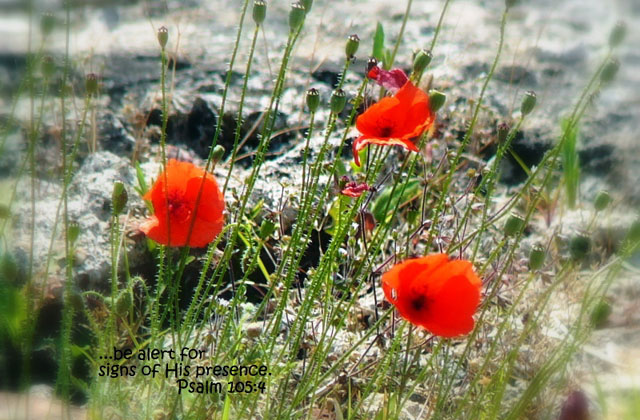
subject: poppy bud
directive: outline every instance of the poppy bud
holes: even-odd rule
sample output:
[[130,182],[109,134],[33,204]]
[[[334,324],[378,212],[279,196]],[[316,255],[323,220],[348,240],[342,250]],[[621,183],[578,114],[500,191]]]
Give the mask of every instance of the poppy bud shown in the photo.
[[609,40],[609,47],[614,48],[621,44],[626,36],[627,28],[625,22],[619,20],[614,27],[611,32]]
[[431,109],[434,113],[438,111],[443,106],[446,101],[446,95],[439,91],[435,90],[431,90],[429,93],[429,102]]
[[122,213],[128,200],[128,194],[123,183],[117,180],[114,184],[112,195],[112,210],[114,217]]
[[66,297],[65,303],[67,304],[74,309],[74,311],[78,312],[82,312],[84,309],[84,303],[82,295],[79,291],[75,290],[72,290],[70,294]]
[[316,112],[320,102],[320,98],[318,90],[314,88],[312,88],[307,91],[306,98],[306,103],[309,109],[309,111],[313,113]]
[[584,235],[577,235],[570,239],[569,245],[569,249],[571,257],[576,261],[584,259],[587,255],[591,247],[591,243],[590,238]]
[[55,63],[52,57],[50,56],[44,56],[42,59],[41,66],[41,70],[44,76],[48,79],[52,77],[55,71]]
[[514,6],[517,2],[517,0],[505,0],[505,5],[507,9],[508,9]]
[[348,60],[352,59],[356,53],[358,49],[360,40],[357,34],[353,34],[348,37],[348,38],[345,49],[346,56]]
[[85,78],[85,83],[86,93],[89,95],[93,95],[97,94],[98,90],[98,76],[94,73],[88,73]]
[[537,270],[541,268],[544,262],[546,255],[545,249],[539,245],[535,245],[531,250],[529,256],[529,266],[531,270]]
[[305,14],[309,12],[310,12],[311,9],[313,4],[313,0],[301,0],[301,2],[305,10]]
[[615,77],[618,71],[620,66],[620,62],[616,59],[612,57],[605,65],[600,75],[600,83],[605,84],[611,82]]
[[70,244],[73,245],[76,241],[79,236],[80,231],[80,227],[78,223],[76,222],[70,222],[67,228],[67,238]]
[[214,165],[219,162],[222,158],[225,152],[225,150],[224,146],[220,145],[216,145],[213,150],[212,153],[212,161]]
[[497,129],[497,139],[499,144],[502,144],[506,142],[510,128],[510,127],[506,122],[502,122],[498,124]]
[[432,59],[432,54],[430,50],[420,49],[415,56],[413,64],[413,73],[422,73],[424,70],[430,63]]
[[8,206],[4,204],[0,204],[0,219],[7,219],[12,215]]
[[517,234],[521,230],[524,225],[524,220],[520,215],[512,214],[507,220],[504,226],[504,232],[506,236],[513,236]]
[[606,323],[608,319],[612,312],[612,308],[610,303],[604,298],[596,304],[592,311],[590,315],[590,321],[594,328],[602,328]]
[[157,38],[160,45],[163,50],[164,50],[168,41],[168,29],[164,26],[162,26],[158,29],[157,34]]
[[601,211],[605,209],[610,203],[612,201],[611,197],[608,192],[603,190],[598,193],[595,198],[594,203],[594,207],[596,211]]
[[43,37],[47,37],[53,30],[56,22],[53,14],[49,12],[45,12],[47,13],[43,13],[41,17],[40,26]]
[[130,289],[123,289],[116,300],[115,307],[115,312],[118,316],[123,317],[129,313],[133,306],[133,295]]
[[255,0],[253,8],[253,19],[256,25],[261,25],[265,19],[266,15],[266,2],[262,0]]
[[344,108],[346,104],[346,96],[345,92],[341,89],[336,89],[332,94],[330,101],[330,108],[331,112],[335,114],[339,114]]
[[521,112],[523,116],[528,115],[534,108],[536,104],[536,95],[534,91],[527,91],[523,99],[521,106]]
[[290,32],[294,32],[298,30],[301,26],[304,20],[305,14],[306,14],[304,5],[298,2],[294,2],[296,3],[292,3],[291,8],[289,15],[289,24]]

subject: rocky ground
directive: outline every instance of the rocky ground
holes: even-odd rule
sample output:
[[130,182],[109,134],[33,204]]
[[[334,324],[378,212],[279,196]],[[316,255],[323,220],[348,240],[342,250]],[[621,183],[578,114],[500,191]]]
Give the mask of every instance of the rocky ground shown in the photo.
[[[99,151],[92,154],[83,146],[69,193],[70,216],[81,226],[74,276],[80,289],[105,288],[109,270],[108,226],[111,185],[119,179],[129,187],[131,212],[128,222],[133,264],[144,268],[149,256],[136,243],[136,223],[144,214],[144,205],[134,192],[135,171],[129,164],[135,153],[149,179],[157,173],[157,147],[160,123],[159,50],[155,36],[158,26],[169,27],[171,56],[176,70],[170,76],[171,112],[168,136],[173,152],[197,161],[206,157],[215,124],[223,124],[221,143],[231,149],[240,89],[232,89],[226,115],[217,115],[223,82],[239,19],[239,2],[190,0],[185,2],[169,1],[159,8],[146,2],[104,2],[97,7],[81,4],[73,9],[70,45],[76,93],[82,91],[84,73],[95,72],[101,76],[101,90],[92,119]],[[489,87],[484,113],[472,144],[479,148],[495,135],[495,123],[516,113],[523,91],[536,90],[539,104],[513,148],[527,163],[534,164],[558,137],[561,116],[569,110],[606,51],[609,30],[622,17],[629,27],[627,40],[617,53],[621,66],[617,79],[596,98],[582,126],[579,148],[583,178],[581,195],[585,210],[598,190],[609,189],[616,204],[607,217],[599,221],[601,231],[615,240],[634,217],[640,202],[640,148],[637,117],[640,113],[640,51],[635,47],[640,41],[640,4],[635,0],[598,1],[540,0],[515,6],[507,23],[505,48],[496,77]],[[308,87],[317,87],[326,103],[344,62],[344,43],[348,35],[357,33],[362,41],[357,59],[346,81],[349,95],[361,79],[377,21],[383,23],[388,43],[393,42],[399,31],[406,3],[381,0],[342,2],[317,0],[295,51],[277,125],[280,135],[273,140],[268,163],[256,188],[255,198],[264,198],[268,208],[276,212],[283,196],[295,191],[301,160],[301,136],[306,124],[301,97]],[[461,133],[460,117],[467,116],[496,51],[503,0],[452,1],[430,68],[434,87],[447,94],[447,105],[439,115],[446,127],[441,141],[449,141]],[[640,321],[638,299],[640,295],[639,255],[611,293],[614,313],[581,356],[586,362],[597,360],[597,382],[609,392],[628,391],[640,387]],[[60,187],[49,170],[59,164],[56,131],[59,124],[59,106],[51,101],[44,121],[43,146],[38,152],[40,183],[38,188],[36,225],[31,227],[28,183],[20,182],[13,221],[14,255],[25,263],[31,231],[36,235],[35,261],[46,261]],[[242,185],[258,138],[251,131],[265,108],[286,39],[289,1],[274,1],[269,4],[250,79],[242,133],[248,139],[240,154],[247,154],[233,172],[227,199]],[[10,121],[12,103],[26,60],[28,22],[19,2],[0,2],[0,38],[14,41],[0,45],[0,121]],[[429,46],[444,1],[416,0],[397,57],[398,66],[409,68],[412,50]],[[26,149],[23,129],[29,122],[29,101],[24,98],[17,100],[14,120],[0,159],[0,192],[6,197]],[[248,21],[233,79],[234,87],[240,86],[253,24]],[[42,48],[60,62],[64,49],[65,31],[58,27]],[[577,211],[562,228],[565,232],[580,228],[590,217]],[[505,187],[523,180],[515,165],[503,169]],[[53,10],[60,20],[65,16],[56,0],[36,4],[43,10]],[[61,255],[59,245],[54,243],[53,272]],[[226,165],[215,168],[218,179],[226,177]],[[595,384],[590,371],[575,380],[585,377]]]

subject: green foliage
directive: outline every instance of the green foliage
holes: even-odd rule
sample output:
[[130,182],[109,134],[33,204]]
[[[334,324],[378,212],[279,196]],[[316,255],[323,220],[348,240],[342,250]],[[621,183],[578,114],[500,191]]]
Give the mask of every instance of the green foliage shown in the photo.
[[392,185],[385,188],[379,195],[373,203],[372,212],[377,221],[384,221],[388,222],[388,216],[396,213],[399,208],[414,200],[422,194],[422,187],[420,179],[416,178],[412,178],[407,183],[405,188]]
[[561,123],[564,140],[562,151],[562,163],[565,187],[567,198],[567,203],[569,208],[574,208],[576,204],[579,189],[580,167],[579,156],[577,150],[577,146],[579,130],[579,125],[571,119],[564,119]]

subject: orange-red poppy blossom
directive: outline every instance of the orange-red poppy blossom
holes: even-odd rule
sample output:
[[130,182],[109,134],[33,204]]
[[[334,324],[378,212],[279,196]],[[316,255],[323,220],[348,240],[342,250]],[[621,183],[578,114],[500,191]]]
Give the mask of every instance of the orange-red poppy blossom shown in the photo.
[[356,165],[360,166],[358,152],[369,144],[386,145],[397,145],[412,151],[419,151],[412,139],[421,135],[432,125],[435,119],[435,115],[431,109],[428,95],[420,89],[413,85],[411,81],[407,81],[394,96],[384,98],[373,105],[357,118],[356,127],[361,134],[353,143],[353,153]]
[[468,334],[474,327],[473,315],[476,311],[480,300],[481,281],[475,273],[471,262],[464,260],[450,260],[446,254],[436,254],[407,260],[394,266],[382,276],[382,287],[388,301],[394,305],[402,317],[414,325],[422,327],[435,335],[448,338]]
[[363,193],[371,189],[372,188],[365,183],[360,183],[359,185],[356,181],[352,181],[346,183],[344,187],[340,192],[342,194],[350,197],[355,198],[359,197]]
[[[166,172],[161,173],[151,189],[142,197],[152,202],[154,209],[154,214],[139,227],[148,237],[161,244],[172,246],[178,246],[203,247],[215,239],[222,229],[224,224],[223,212],[225,207],[223,196],[213,175],[190,163],[171,159],[166,166]],[[201,195],[196,212],[196,203],[200,187],[205,177]],[[195,213],[192,232],[187,243],[188,234]],[[165,178],[167,186],[165,189]]]

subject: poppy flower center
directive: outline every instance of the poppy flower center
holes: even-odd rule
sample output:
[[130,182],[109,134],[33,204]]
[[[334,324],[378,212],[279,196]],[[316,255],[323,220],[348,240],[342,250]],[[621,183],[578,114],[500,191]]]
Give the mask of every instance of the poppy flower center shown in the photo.
[[391,137],[394,131],[395,127],[395,121],[389,119],[381,118],[378,122],[377,126],[378,132],[378,136],[382,138],[386,138]]
[[420,294],[420,295],[415,296],[410,302],[411,306],[416,312],[422,310],[427,306],[428,300],[425,296]]
[[191,209],[188,204],[183,197],[179,194],[174,192],[169,194],[168,199],[168,208],[170,216],[172,219],[178,222],[182,222],[186,221],[191,214]]

